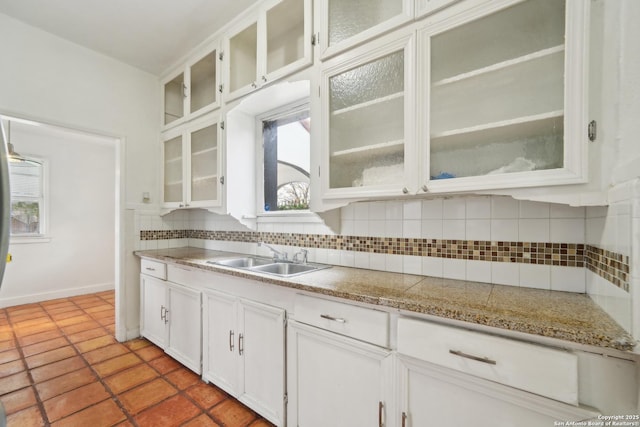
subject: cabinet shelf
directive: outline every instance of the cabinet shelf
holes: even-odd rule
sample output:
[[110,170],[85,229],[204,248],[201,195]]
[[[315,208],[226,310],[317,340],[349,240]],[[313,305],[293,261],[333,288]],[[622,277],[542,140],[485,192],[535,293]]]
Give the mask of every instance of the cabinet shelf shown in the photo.
[[546,113],[521,117],[514,119],[507,120],[489,123],[446,131],[432,134],[431,139],[451,137],[466,135],[483,132],[515,125],[519,125],[536,122],[548,119],[558,118],[562,118],[564,113],[563,110],[558,110]]
[[165,187],[172,186],[182,186],[183,182],[182,180],[178,180],[174,181],[168,181],[164,183]]
[[173,163],[180,162],[182,161],[182,157],[175,157],[173,158],[165,159],[165,164],[168,164]]
[[405,92],[398,92],[393,94],[357,104],[334,111],[330,114],[333,116],[339,116],[348,113],[356,111],[365,109],[371,107],[389,102],[394,100],[403,98]]
[[564,45],[560,45],[540,50],[532,53],[508,60],[500,62],[468,72],[463,73],[450,77],[439,80],[433,83],[432,87],[442,86],[455,83],[481,75],[494,72],[516,66],[526,62],[563,52],[565,49]]
[[364,161],[372,157],[383,157],[395,154],[401,154],[404,149],[404,140],[395,140],[388,142],[361,147],[337,151],[331,154],[331,158],[337,161],[349,162],[358,161]]
[[215,147],[212,147],[204,149],[197,151],[195,151],[191,153],[192,157],[206,154],[206,153],[215,152],[217,151],[217,146],[213,146]]
[[191,180],[193,183],[203,181],[212,180],[216,181],[218,176],[217,174],[212,174],[214,175],[209,175],[193,177],[192,178]]

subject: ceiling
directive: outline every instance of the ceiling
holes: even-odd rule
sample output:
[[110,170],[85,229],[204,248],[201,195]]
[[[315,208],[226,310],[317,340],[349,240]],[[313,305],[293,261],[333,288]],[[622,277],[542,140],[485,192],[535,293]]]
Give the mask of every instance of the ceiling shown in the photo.
[[28,24],[151,73],[159,75],[199,44],[218,30],[245,9],[254,4],[259,0],[49,0],[0,0],[0,12]]

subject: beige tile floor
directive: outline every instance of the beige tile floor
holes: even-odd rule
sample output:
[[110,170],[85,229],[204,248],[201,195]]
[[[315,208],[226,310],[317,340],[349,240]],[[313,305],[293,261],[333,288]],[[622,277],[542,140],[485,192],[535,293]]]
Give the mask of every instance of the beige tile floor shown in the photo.
[[114,291],[98,293],[0,309],[0,399],[6,409],[8,427],[51,426],[154,426],[190,426],[264,427],[272,425],[217,387],[202,382],[198,376],[165,354],[161,349],[144,339],[137,339],[124,343],[117,342],[114,337]]

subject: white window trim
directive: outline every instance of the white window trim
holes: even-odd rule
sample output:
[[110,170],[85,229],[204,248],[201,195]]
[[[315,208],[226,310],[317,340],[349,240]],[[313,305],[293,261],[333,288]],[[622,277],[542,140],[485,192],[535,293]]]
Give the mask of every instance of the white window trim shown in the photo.
[[9,244],[16,244],[50,243],[52,237],[48,234],[49,230],[49,208],[50,204],[49,195],[49,159],[47,158],[26,154],[28,155],[22,155],[23,158],[37,162],[42,165],[42,189],[43,193],[42,202],[42,210],[40,218],[40,229],[41,233],[37,234],[16,234],[10,235]]
[[[322,221],[317,215],[309,210],[281,211],[264,211],[264,159],[263,136],[263,121],[267,121],[294,114],[305,111],[310,111],[310,102],[309,98],[304,98],[265,112],[255,116],[256,122],[255,130],[256,134],[255,138],[256,142],[256,213],[258,223],[271,222],[317,222],[310,219],[318,219],[317,223]],[[282,217],[287,219],[284,221],[269,221],[262,218],[271,218]]]

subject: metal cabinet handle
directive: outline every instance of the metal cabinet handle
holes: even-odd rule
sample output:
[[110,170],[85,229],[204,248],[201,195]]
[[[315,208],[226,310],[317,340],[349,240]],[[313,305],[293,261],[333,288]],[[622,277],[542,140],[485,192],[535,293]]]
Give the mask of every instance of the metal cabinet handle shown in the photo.
[[169,312],[170,311],[165,308],[165,313],[164,322],[166,325],[169,321],[168,316]]
[[402,420],[401,425],[402,427],[406,427],[406,424],[407,416],[406,412],[402,412]]
[[342,318],[337,318],[327,314],[321,314],[320,317],[329,320],[334,321],[340,323],[346,323],[346,319]]
[[383,427],[383,411],[384,405],[382,401],[379,401],[378,410],[378,418],[379,426],[377,427]]
[[187,85],[183,83],[183,97],[186,98],[188,97],[188,89]]
[[239,336],[239,355],[242,355],[244,350],[243,346],[244,342],[244,337],[242,333],[240,333]]
[[230,330],[229,333],[229,351],[233,352],[234,348],[234,341],[233,336],[234,338],[234,334],[233,330]]
[[160,315],[161,320],[164,320],[166,315],[165,312],[166,309],[165,308],[162,304],[161,306]]
[[149,271],[156,271],[156,269],[154,268],[148,267],[144,268]]
[[469,359],[476,361],[493,365],[495,365],[498,363],[494,360],[490,359],[486,357],[481,357],[468,354],[461,351],[453,350],[449,350],[449,353],[457,356]]

